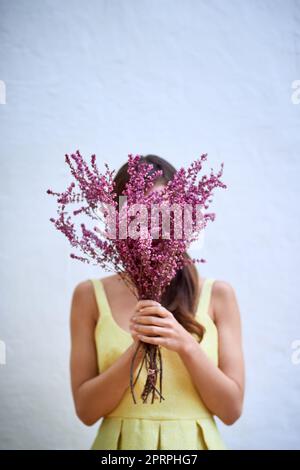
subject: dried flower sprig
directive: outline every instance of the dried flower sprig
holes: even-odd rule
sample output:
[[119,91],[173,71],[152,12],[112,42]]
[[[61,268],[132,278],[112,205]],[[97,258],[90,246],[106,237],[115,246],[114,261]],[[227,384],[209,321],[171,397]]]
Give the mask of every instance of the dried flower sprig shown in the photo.
[[[178,270],[183,268],[187,263],[205,262],[205,259],[190,259],[185,256],[187,248],[195,241],[208,222],[215,219],[215,213],[202,213],[202,209],[208,209],[215,187],[227,188],[221,180],[223,169],[223,162],[218,173],[214,174],[212,168],[209,176],[205,175],[197,182],[197,178],[208,155],[204,154],[186,169],[180,168],[171,180],[167,182],[161,191],[155,191],[155,182],[163,176],[162,171],[153,171],[152,165],[141,160],[140,155],[128,155],[128,169],[129,179],[122,194],[123,200],[118,202],[115,190],[114,173],[105,162],[105,173],[100,173],[97,166],[95,154],[91,156],[90,167],[78,151],[64,157],[74,179],[64,192],[55,192],[49,189],[47,193],[57,198],[57,218],[50,219],[54,226],[66,236],[72,247],[83,254],[70,253],[73,259],[95,264],[105,270],[118,273],[133,293],[137,299],[150,299],[160,302],[163,294]],[[152,392],[152,402],[159,397],[162,401],[162,360],[159,346],[140,341],[132,361],[130,375],[131,392],[135,404],[134,386],[145,362],[148,377],[141,397],[144,403]],[[144,356],[135,381],[133,381],[133,366],[139,347],[144,347]],[[189,221],[189,230],[181,225],[180,236],[176,230],[176,215],[179,210],[181,221],[185,218]],[[169,225],[165,227],[161,217],[154,217],[165,210],[169,211]],[[86,220],[78,225],[74,223],[82,215]],[[160,391],[155,387],[160,374]],[[88,220],[93,224],[90,228],[85,225]],[[70,209],[74,204],[80,205],[75,209]],[[199,207],[201,216],[199,222]]]

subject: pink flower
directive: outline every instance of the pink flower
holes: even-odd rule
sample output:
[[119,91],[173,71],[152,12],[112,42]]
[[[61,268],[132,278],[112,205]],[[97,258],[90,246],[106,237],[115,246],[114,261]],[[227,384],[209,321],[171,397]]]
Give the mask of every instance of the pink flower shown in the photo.
[[[58,209],[58,217],[50,219],[54,226],[66,236],[72,247],[83,254],[70,253],[72,258],[88,263],[92,262],[105,270],[125,274],[133,293],[140,299],[151,299],[159,302],[164,291],[178,271],[187,263],[191,262],[184,254],[192,241],[196,240],[209,221],[214,221],[215,213],[203,213],[203,208],[208,209],[215,187],[227,188],[221,180],[223,170],[223,162],[218,173],[214,174],[212,168],[209,176],[205,175],[197,181],[203,162],[207,160],[207,154],[203,154],[186,169],[180,168],[171,180],[159,191],[153,190],[155,182],[161,175],[161,171],[152,171],[152,165],[140,160],[140,156],[128,154],[128,170],[129,178],[122,195],[125,199],[118,210],[117,195],[115,191],[114,174],[105,163],[105,173],[99,173],[96,161],[96,156],[92,154],[90,167],[77,150],[76,153],[64,156],[74,179],[64,192],[54,192],[49,189],[47,193],[56,197]],[[158,216],[159,212],[167,213],[167,224]],[[184,219],[189,221],[188,230],[184,230]],[[193,263],[206,261],[202,259],[192,259]],[[76,223],[79,217],[84,217],[84,221]],[[181,232],[177,227],[181,220]],[[91,226],[86,226],[89,221]],[[152,363],[151,367],[157,366]]]

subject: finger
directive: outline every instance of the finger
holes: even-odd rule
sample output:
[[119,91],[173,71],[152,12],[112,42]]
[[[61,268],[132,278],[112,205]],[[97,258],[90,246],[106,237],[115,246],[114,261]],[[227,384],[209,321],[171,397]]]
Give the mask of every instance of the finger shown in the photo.
[[139,334],[139,335],[136,336],[140,339],[139,340],[144,342],[161,346],[165,346],[167,345],[167,341],[165,338],[159,337],[153,337]]
[[164,307],[160,305],[158,306],[154,305],[156,306],[146,306],[139,310],[143,315],[153,315],[153,314],[157,315],[161,317],[165,317],[169,316],[169,311]]
[[161,303],[152,300],[146,299],[142,300],[139,300],[136,305],[135,308],[136,312],[137,311],[142,308],[148,306],[153,306],[155,305],[159,306],[160,304]]
[[133,331],[134,331],[138,334],[141,334],[153,336],[159,336],[157,335],[164,336],[169,336],[170,333],[168,329],[162,327],[149,325],[143,325],[139,324],[132,327]]
[[129,329],[130,327],[130,332],[132,337],[134,340],[135,341],[139,341],[139,338],[137,336],[138,332],[133,328],[135,327],[130,326]]
[[140,314],[142,315],[137,315],[131,318],[130,320],[130,324],[134,324],[132,325],[139,324],[154,325],[164,327],[168,326],[163,318],[159,316],[151,316]]

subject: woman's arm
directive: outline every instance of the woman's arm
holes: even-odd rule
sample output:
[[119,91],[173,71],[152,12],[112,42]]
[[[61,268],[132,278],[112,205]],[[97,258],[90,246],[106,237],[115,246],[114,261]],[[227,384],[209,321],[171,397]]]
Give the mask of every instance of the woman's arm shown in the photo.
[[215,281],[212,288],[212,303],[218,334],[219,365],[217,367],[200,346],[197,341],[175,318],[173,314],[163,307],[143,307],[144,301],[140,301],[140,312],[132,319],[131,331],[136,332],[139,339],[147,343],[160,345],[177,352],[183,361],[201,398],[211,413],[217,416],[226,424],[232,424],[241,416],[244,393],[244,365],[242,347],[241,326],[239,310],[234,290],[227,282]]
[[[84,424],[88,425],[92,425],[102,417],[111,412],[118,404],[129,385],[131,361],[138,342],[133,335],[133,342],[115,362],[114,364],[103,372],[98,373],[97,355],[94,336],[95,327],[98,319],[98,310],[91,282],[86,281],[81,283],[75,288],[72,299],[70,324],[71,332],[71,354],[70,361],[71,383],[74,402],[77,415]],[[141,347],[135,361],[134,370],[138,367],[142,357]]]
[[240,416],[242,412],[244,393],[244,364],[242,348],[242,339],[240,315],[235,293],[231,285],[225,282],[215,281],[212,292],[215,321],[218,330],[219,342],[219,368],[215,365],[199,346],[199,344],[192,340],[185,343],[185,347],[181,349],[181,357],[185,364],[202,399],[210,411],[221,419],[224,423],[229,425],[234,423]]

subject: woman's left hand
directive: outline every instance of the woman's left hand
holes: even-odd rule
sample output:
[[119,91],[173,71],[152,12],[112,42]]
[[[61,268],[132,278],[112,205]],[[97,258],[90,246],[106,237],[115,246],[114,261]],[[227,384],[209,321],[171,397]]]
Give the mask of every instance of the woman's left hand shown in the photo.
[[149,306],[147,300],[140,300],[137,304],[137,310],[132,318],[130,322],[130,329],[132,333],[135,333],[138,339],[146,343],[163,346],[180,354],[187,344],[191,343],[194,339],[190,333],[177,321],[171,312],[159,304]]

